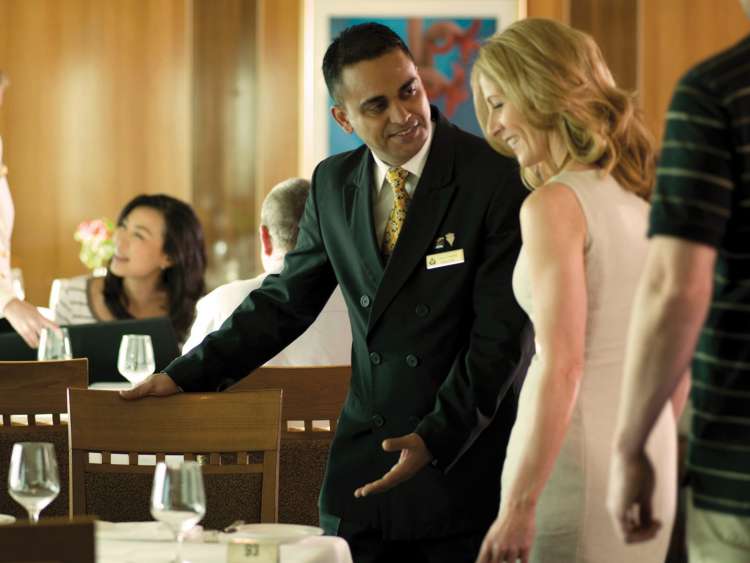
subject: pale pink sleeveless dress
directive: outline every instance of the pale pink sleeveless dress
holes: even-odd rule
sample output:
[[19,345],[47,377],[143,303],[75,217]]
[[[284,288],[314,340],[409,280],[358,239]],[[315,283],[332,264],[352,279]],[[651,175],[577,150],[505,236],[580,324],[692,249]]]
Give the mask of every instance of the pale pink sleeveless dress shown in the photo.
[[[613,178],[593,171],[565,172],[552,179],[568,186],[577,197],[586,219],[585,263],[587,290],[587,322],[584,372],[571,423],[552,473],[538,503],[535,540],[531,558],[532,563],[663,563],[666,553],[675,510],[676,434],[671,405],[664,408],[648,444],[648,451],[656,469],[658,487],[654,496],[654,516],[662,521],[662,528],[654,541],[633,546],[625,546],[616,534],[605,506],[609,466],[621,386],[626,337],[634,294],[646,258],[648,206],[646,202],[621,188]],[[522,248],[514,271],[513,285],[516,298],[533,322],[536,314],[531,298],[534,281],[529,275],[526,254]],[[519,453],[528,423],[520,413],[512,432],[502,479],[504,492],[518,466]],[[520,397],[520,405],[529,404],[531,394],[539,384],[539,355],[545,352],[539,348],[529,368]]]

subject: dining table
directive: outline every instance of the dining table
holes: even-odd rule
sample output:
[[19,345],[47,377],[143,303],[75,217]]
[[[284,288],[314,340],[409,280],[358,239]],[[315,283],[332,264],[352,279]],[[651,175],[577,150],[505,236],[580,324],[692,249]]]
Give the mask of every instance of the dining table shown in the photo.
[[[165,563],[174,561],[177,547],[171,532],[157,522],[128,522],[118,523],[96,522],[96,563]],[[326,536],[309,536],[292,543],[284,543],[278,546],[278,563],[352,563],[352,557],[347,542],[341,538]],[[212,532],[202,532],[199,527],[182,545],[182,558],[191,563],[230,563],[229,552],[254,543],[240,534],[227,534]],[[276,560],[271,546],[261,544],[254,552],[248,550],[238,561],[245,563],[272,563]]]

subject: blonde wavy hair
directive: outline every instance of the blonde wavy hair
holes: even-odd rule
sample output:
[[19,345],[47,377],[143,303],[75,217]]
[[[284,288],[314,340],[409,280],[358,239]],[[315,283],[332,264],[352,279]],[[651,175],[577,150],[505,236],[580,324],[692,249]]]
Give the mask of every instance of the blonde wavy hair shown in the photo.
[[[490,135],[488,129],[488,107],[478,82],[480,73],[498,85],[505,98],[513,104],[533,128],[548,133],[558,133],[568,154],[552,173],[556,174],[571,160],[598,167],[615,178],[623,188],[649,200],[655,177],[655,152],[653,140],[634,101],[634,95],[617,87],[597,45],[589,35],[552,20],[538,19],[525,19],[514,23],[482,45],[472,71],[472,84],[476,113],[481,127],[490,144],[500,153],[510,156],[514,154],[506,144]],[[537,187],[547,181],[533,169],[522,166],[522,178],[529,188]]]

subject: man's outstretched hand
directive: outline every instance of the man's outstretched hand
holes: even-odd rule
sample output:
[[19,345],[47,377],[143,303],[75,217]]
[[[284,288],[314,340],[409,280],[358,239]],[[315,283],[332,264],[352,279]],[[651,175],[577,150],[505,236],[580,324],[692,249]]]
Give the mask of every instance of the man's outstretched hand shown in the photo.
[[355,490],[354,496],[358,498],[371,494],[384,492],[405,481],[410,479],[432,461],[433,457],[421,437],[416,433],[411,433],[401,437],[383,440],[382,446],[383,450],[389,452],[401,451],[398,462],[381,478]]
[[176,384],[166,373],[157,373],[150,376],[141,383],[131,389],[120,391],[120,395],[125,399],[131,400],[140,399],[147,396],[167,396],[182,392]]

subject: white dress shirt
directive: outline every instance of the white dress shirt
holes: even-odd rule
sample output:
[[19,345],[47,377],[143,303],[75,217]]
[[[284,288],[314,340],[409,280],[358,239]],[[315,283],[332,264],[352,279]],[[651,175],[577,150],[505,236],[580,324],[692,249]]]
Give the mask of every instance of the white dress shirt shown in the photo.
[[0,137],[0,317],[4,317],[3,312],[8,302],[15,297],[12,284],[11,268],[10,263],[10,248],[14,219],[14,208],[7,179],[4,173],[3,151],[2,140]]
[[[374,169],[373,214],[373,221],[378,247],[381,248],[385,230],[393,205],[394,198],[393,189],[386,179],[386,173],[392,166],[382,161],[371,151],[376,165]],[[435,127],[434,123],[430,122],[430,130],[428,138],[421,149],[408,161],[399,167],[409,172],[406,182],[406,190],[410,198],[412,198],[418,182],[425,166]]]
[[[340,288],[337,287],[314,323],[300,336],[276,356],[267,362],[267,366],[349,365],[351,361],[351,328],[347,310]],[[222,285],[199,300],[196,307],[196,317],[187,340],[182,349],[183,354],[200,344],[207,334],[218,329],[250,292],[260,287],[267,274],[263,273],[255,278],[247,280],[241,280]]]

